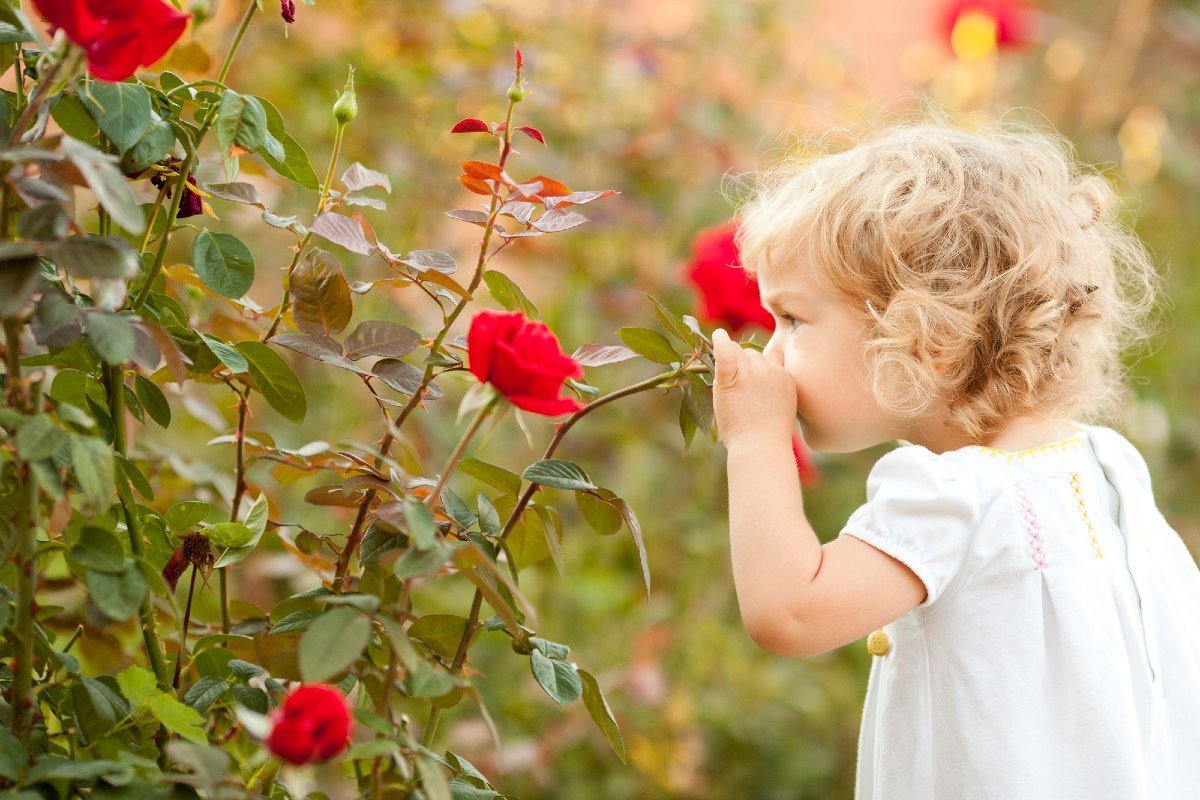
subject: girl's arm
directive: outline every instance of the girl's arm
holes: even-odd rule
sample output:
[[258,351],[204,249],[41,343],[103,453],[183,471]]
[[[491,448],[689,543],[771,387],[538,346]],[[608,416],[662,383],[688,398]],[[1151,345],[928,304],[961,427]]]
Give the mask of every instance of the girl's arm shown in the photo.
[[806,517],[790,438],[746,434],[727,441],[731,554],[736,592],[744,628],[758,646],[776,655],[796,657],[814,655],[857,640],[896,619],[924,600],[927,591],[918,577],[905,565],[861,540],[845,535],[822,546]]

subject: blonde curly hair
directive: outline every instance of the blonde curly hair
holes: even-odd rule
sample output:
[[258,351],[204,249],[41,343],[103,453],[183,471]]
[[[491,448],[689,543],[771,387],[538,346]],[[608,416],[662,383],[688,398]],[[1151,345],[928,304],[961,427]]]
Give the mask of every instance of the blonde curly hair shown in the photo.
[[824,287],[872,324],[865,345],[874,396],[884,410],[909,418],[920,417],[938,400],[947,403],[951,422],[976,440],[993,433],[1008,419],[1033,413],[1103,424],[1120,417],[1127,374],[1121,354],[1152,335],[1151,317],[1161,280],[1143,243],[1119,218],[1119,196],[1099,171],[1075,161],[1070,143],[1061,136],[1010,123],[994,123],[968,132],[944,120],[899,123],[857,139],[854,146],[831,154],[827,143],[755,176],[757,185],[738,215],[738,247],[747,271],[807,268]]

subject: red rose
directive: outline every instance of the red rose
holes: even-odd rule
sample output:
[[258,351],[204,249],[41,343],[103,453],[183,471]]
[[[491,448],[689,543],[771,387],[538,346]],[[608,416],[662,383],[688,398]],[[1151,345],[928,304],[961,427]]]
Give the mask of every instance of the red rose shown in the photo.
[[800,479],[801,485],[811,485],[820,482],[820,473],[812,462],[805,445],[800,436],[794,434],[792,440],[792,450],[796,461]]
[[701,230],[693,240],[691,261],[687,264],[686,277],[700,292],[697,315],[722,324],[733,335],[747,325],[754,324],[773,332],[775,326],[773,317],[760,303],[757,280],[742,268],[735,242],[736,223],[731,222]]
[[481,311],[474,316],[468,334],[468,352],[471,372],[482,382],[490,383],[518,408],[549,416],[575,412],[583,408],[584,404],[574,398],[558,396],[565,378],[583,378],[583,369],[573,358],[561,351],[558,340],[543,322],[529,320],[519,311],[504,313]]
[[[198,215],[203,213],[203,200],[200,195],[195,192],[185,189],[176,218],[180,219]],[[196,181],[193,175],[189,174],[185,182],[193,186],[197,185]],[[168,198],[171,192],[168,190]]]
[[190,15],[180,12],[160,0],[33,0],[34,8],[55,28],[62,28],[70,40],[86,51],[89,69],[95,77],[109,81],[122,81],[134,74],[139,67],[151,65],[163,57],[184,33]]
[[298,687],[271,714],[273,726],[266,743],[271,752],[290,764],[305,764],[328,760],[344,750],[349,742],[351,728],[349,708],[345,698],[339,690],[327,684],[313,684]]
[[945,42],[950,42],[955,28],[961,18],[968,13],[980,14],[991,19],[996,27],[996,37],[995,44],[998,48],[1015,47],[1025,44],[1029,38],[1029,21],[1030,11],[1026,4],[1017,0],[950,0],[944,3],[939,13],[939,26]]

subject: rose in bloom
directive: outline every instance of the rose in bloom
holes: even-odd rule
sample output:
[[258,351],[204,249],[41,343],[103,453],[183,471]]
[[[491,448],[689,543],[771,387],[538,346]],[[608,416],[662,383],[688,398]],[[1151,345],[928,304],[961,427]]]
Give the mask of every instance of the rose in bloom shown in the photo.
[[943,38],[962,57],[970,58],[1000,49],[1018,47],[1028,42],[1030,34],[1030,10],[1026,4],[1017,0],[950,0],[943,4],[939,12],[938,23]]
[[724,326],[732,335],[748,325],[758,325],[770,331],[774,331],[774,318],[761,304],[757,282],[751,274],[742,269],[735,241],[736,223],[730,222],[703,230],[696,235],[693,241],[691,258],[686,267],[685,277],[699,292],[697,315]]
[[133,75],[139,67],[151,65],[163,57],[184,33],[190,15],[180,12],[161,0],[33,0],[34,7],[55,29],[62,28],[70,40],[86,51],[89,69],[95,77],[109,81],[122,81]]
[[481,311],[474,316],[468,334],[468,353],[471,372],[482,382],[490,383],[518,408],[549,416],[576,412],[585,405],[574,398],[558,396],[565,379],[583,377],[583,369],[575,360],[561,350],[557,339],[543,322],[529,320],[519,311],[504,313]]
[[311,684],[298,687],[271,713],[272,729],[266,741],[268,749],[286,762],[298,765],[328,760],[343,751],[349,743],[351,728],[350,711],[344,695],[335,687],[325,684]]

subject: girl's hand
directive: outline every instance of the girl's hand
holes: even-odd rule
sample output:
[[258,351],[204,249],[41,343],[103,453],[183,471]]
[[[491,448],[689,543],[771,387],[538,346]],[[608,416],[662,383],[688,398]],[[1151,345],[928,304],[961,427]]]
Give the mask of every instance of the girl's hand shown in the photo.
[[713,351],[716,367],[713,389],[714,413],[721,440],[728,450],[735,440],[761,438],[770,441],[790,442],[793,434],[797,408],[796,382],[780,363],[771,360],[758,351],[743,348],[732,341],[722,327],[713,333]]

